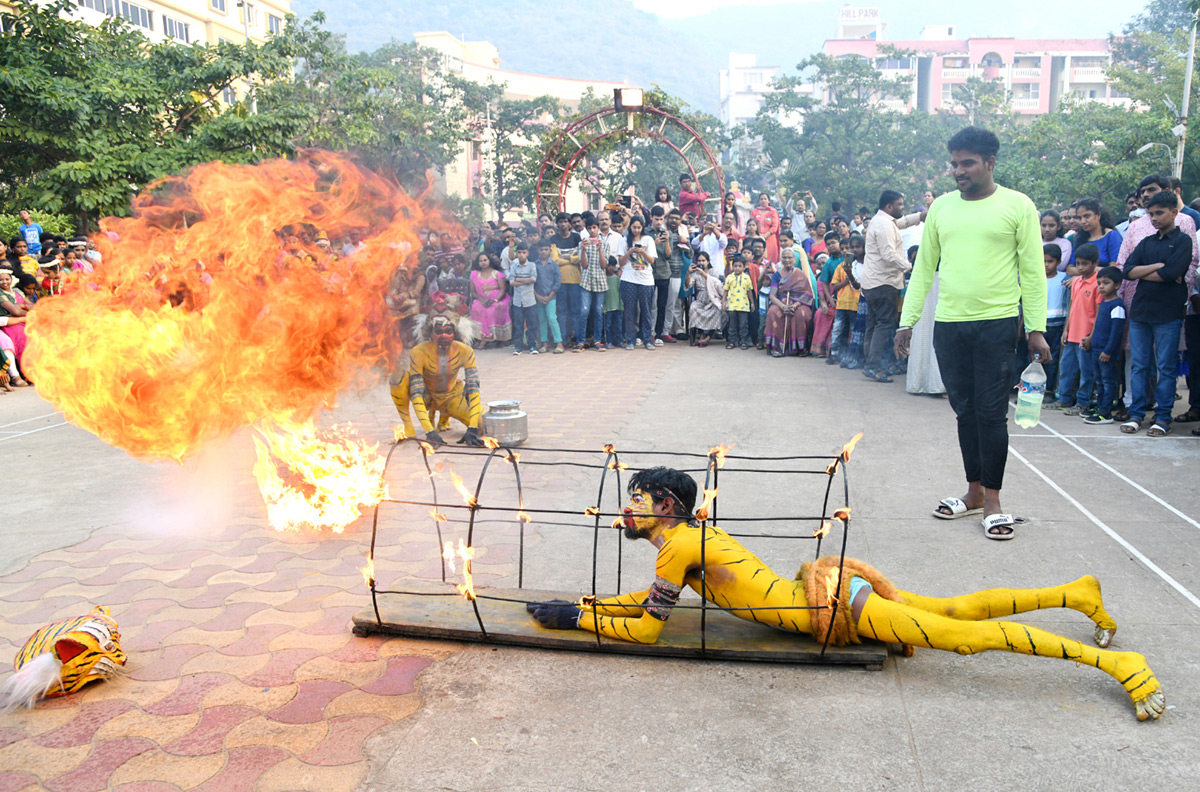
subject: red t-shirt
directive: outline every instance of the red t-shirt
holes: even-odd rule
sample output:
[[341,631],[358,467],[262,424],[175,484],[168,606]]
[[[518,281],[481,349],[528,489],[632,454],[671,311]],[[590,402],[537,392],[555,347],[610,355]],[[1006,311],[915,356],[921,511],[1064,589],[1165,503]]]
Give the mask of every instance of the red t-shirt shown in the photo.
[[1075,277],[1067,284],[1070,291],[1070,308],[1066,331],[1066,342],[1078,343],[1092,332],[1099,305],[1103,299],[1097,288],[1097,275],[1094,271],[1089,278]]

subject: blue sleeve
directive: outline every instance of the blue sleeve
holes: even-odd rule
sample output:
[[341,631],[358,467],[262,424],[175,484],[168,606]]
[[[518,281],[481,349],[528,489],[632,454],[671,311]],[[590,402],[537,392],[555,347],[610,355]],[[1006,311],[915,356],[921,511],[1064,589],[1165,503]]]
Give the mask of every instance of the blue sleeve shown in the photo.
[[813,239],[811,237],[807,237],[801,243],[806,255],[810,255],[811,249],[814,243]]

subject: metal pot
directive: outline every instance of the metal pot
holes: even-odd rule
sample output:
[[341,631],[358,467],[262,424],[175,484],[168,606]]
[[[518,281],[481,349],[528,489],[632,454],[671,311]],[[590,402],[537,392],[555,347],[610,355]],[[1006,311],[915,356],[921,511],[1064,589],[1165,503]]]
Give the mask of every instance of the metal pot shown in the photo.
[[527,413],[519,409],[520,401],[504,400],[487,403],[488,410],[482,417],[483,434],[494,438],[503,446],[519,445],[527,439],[528,435]]

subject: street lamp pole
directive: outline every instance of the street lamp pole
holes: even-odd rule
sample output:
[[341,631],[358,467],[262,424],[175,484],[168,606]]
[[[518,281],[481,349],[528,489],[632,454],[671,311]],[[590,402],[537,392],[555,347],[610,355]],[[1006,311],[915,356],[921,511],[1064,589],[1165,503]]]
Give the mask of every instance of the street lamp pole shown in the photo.
[[1197,26],[1200,21],[1200,9],[1196,9],[1193,14],[1190,38],[1190,44],[1186,68],[1180,126],[1176,153],[1173,164],[1173,175],[1177,178],[1181,178],[1186,140],[1192,78],[1196,46]]
[[[251,4],[245,0],[238,0],[237,6],[242,9],[244,36],[244,44],[248,45],[250,42],[249,27],[249,19],[251,11]],[[247,96],[247,104],[251,113],[256,113],[256,107],[254,97],[254,87],[253,74],[249,74],[247,78],[248,89]]]

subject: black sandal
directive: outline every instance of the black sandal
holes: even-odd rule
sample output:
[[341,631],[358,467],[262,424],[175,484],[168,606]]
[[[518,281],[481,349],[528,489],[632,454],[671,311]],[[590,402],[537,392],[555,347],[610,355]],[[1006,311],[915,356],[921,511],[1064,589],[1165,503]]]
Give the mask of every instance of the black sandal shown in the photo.
[[1186,412],[1173,418],[1173,422],[1178,423],[1190,423],[1200,421],[1200,412],[1197,412],[1194,408],[1190,408]]
[[869,375],[869,378],[876,382],[883,383],[890,383],[894,381],[892,377],[885,371],[879,370]]

